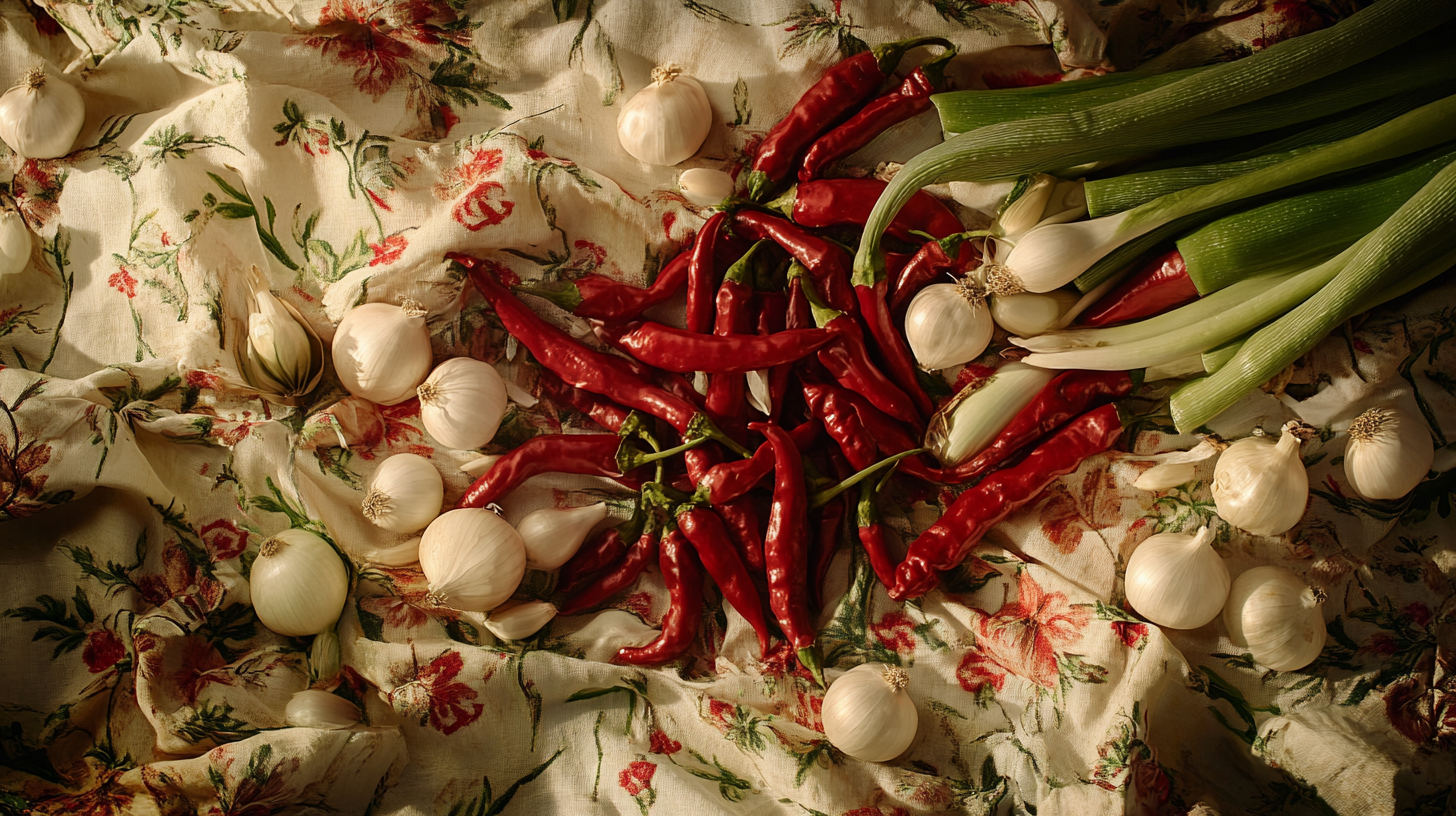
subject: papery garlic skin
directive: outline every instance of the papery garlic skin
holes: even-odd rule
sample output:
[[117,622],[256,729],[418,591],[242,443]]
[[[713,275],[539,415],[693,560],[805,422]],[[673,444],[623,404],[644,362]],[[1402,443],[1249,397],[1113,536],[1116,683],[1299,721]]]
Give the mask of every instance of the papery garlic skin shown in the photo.
[[707,168],[692,168],[682,172],[679,178],[679,190],[688,201],[699,206],[716,206],[734,193],[734,182],[731,176],[723,171]]
[[443,481],[437,469],[429,460],[416,454],[402,453],[389,456],[377,469],[370,484],[370,488],[362,503],[362,511],[365,518],[383,529],[402,534],[414,533],[422,529],[439,515],[444,497]]
[[288,724],[293,726],[335,730],[349,728],[358,723],[362,717],[359,710],[352,702],[338,695],[323,690],[311,689],[295,693],[286,706],[285,717]]
[[354,308],[346,314],[336,330],[332,344],[333,363],[340,382],[350,393],[381,405],[393,405],[415,396],[415,390],[429,374],[433,357],[425,318],[427,313],[417,302],[407,299],[399,306],[383,303],[366,303]]
[[505,382],[493,366],[472,358],[453,358],[440,364],[417,389],[421,407],[421,419],[426,431],[435,439],[447,447],[460,450],[476,449],[490,442],[496,433],[508,407]]
[[1390,500],[1402,498],[1408,494],[1424,479],[1434,460],[1435,450],[1431,435],[1422,420],[1396,407],[1389,406],[1372,408],[1362,413],[1351,425],[1343,464],[1350,486],[1365,499]]
[[0,96],[0,139],[22,157],[32,159],[58,158],[69,153],[84,123],[85,107],[80,93],[65,81],[49,76],[42,65],[29,70],[20,82]]
[[706,139],[712,124],[712,110],[706,94],[696,79],[681,73],[681,69],[675,66],[660,66],[652,70],[653,83],[637,93],[626,103],[618,120],[617,133],[622,147],[635,158],[647,164],[666,166],[678,164],[694,155]]
[[1211,490],[1219,516],[1234,526],[1257,535],[1280,535],[1292,528],[1303,516],[1309,495],[1307,474],[1300,456],[1300,440],[1292,431],[1300,426],[1296,421],[1286,424],[1277,443],[1265,437],[1250,437],[1236,441],[1222,454],[1216,466]]
[[526,568],[525,550],[520,536],[513,527],[490,510],[463,507],[444,513],[431,523],[423,535],[419,551],[420,567],[428,582],[429,598],[433,603],[464,611],[487,612],[509,599],[519,585]]
[[555,606],[545,601],[537,600],[504,604],[493,610],[483,621],[485,627],[499,639],[511,641],[523,640],[534,635],[556,616],[557,610]]
[[299,637],[318,634],[333,625],[341,613],[348,591],[348,571],[338,552],[320,536],[302,529],[287,529],[263,542],[250,573],[251,602],[260,622],[271,631],[288,636]]
[[32,241],[31,234],[24,220],[17,211],[9,210],[0,210],[0,279],[23,272],[28,266],[32,250]]
[[1214,534],[1205,526],[1195,534],[1169,533],[1155,535],[1141,542],[1129,560],[1126,568],[1125,589],[1128,601],[1137,612],[1159,626],[1175,629],[1195,629],[1208,623],[1218,616],[1226,601],[1231,583],[1229,573],[1223,559],[1210,547]]
[[918,715],[913,702],[905,691],[909,676],[902,668],[875,663],[868,663],[853,668],[831,684],[824,698],[822,712],[825,736],[833,746],[851,757],[872,762],[888,761],[902,754],[914,740],[918,727]]
[[956,284],[931,284],[917,293],[907,308],[904,324],[906,339],[918,365],[927,370],[938,370],[969,362],[986,350],[993,333],[993,324],[988,310],[975,292],[973,283],[963,281]]
[[1247,647],[1257,662],[1277,671],[1290,671],[1302,668],[1315,660],[1322,651],[1326,636],[1326,628],[1320,606],[1325,598],[1324,592],[1311,588],[1292,572],[1281,567],[1262,566],[1245,571],[1233,582],[1223,613],[1223,620],[1231,638],[1236,645]]
[[573,508],[546,508],[529,513],[516,527],[523,541],[528,569],[551,571],[560,568],[575,554],[595,526],[608,516],[608,507],[604,502],[592,505]]

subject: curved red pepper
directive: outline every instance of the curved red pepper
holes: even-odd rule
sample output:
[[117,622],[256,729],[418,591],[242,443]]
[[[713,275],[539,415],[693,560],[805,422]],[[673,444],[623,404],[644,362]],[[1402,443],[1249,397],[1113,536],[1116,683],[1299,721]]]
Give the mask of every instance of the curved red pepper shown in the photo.
[[[822,179],[799,184],[794,191],[791,205],[786,194],[784,206],[793,222],[805,227],[864,226],[878,198],[887,186],[887,182],[872,178]],[[887,228],[886,233],[904,242],[919,243],[925,239],[917,231],[941,240],[966,229],[951,210],[938,199],[921,190],[913,195]]]
[[911,542],[906,559],[899,565],[890,595],[896,602],[919,597],[936,586],[939,572],[955,569],[968,555],[984,534],[1014,511],[1032,500],[1057,478],[1075,471],[1086,458],[1109,449],[1123,430],[1123,425],[1115,406],[1107,405],[1082,415],[1036,447],[1025,459],[1015,465],[991,474],[978,484],[960,494],[938,521]]
[[538,396],[551,401],[560,406],[568,406],[589,416],[601,426],[615,433],[630,414],[628,410],[601,396],[567,385],[553,372],[542,369],[538,379]]
[[858,285],[854,287],[860,310],[861,319],[874,341],[890,377],[910,399],[922,418],[927,418],[935,412],[934,405],[919,383],[916,364],[905,338],[893,321],[885,296],[887,284],[883,278],[871,286]]
[[[706,470],[698,481],[699,488],[705,491],[705,497],[710,504],[717,506],[741,497],[754,487],[774,470],[774,452],[771,443],[765,442],[747,459],[742,459],[716,464]],[[807,452],[817,437],[820,423],[811,419],[791,430],[789,434],[797,449],[802,453]]]
[[861,328],[857,322],[846,314],[832,319],[825,327],[836,334],[836,340],[819,350],[818,359],[838,382],[860,394],[885,413],[913,427],[919,427],[921,420],[911,399],[893,382],[880,371],[869,355]]
[[598,577],[560,607],[559,614],[571,615],[595,606],[633,584],[651,562],[658,557],[659,541],[662,535],[661,531],[649,527],[627,551],[625,558],[613,568]]
[[[768,335],[785,330],[788,305],[787,295],[782,291],[758,293],[758,313],[757,334]],[[783,405],[793,367],[786,364],[769,369],[768,377],[770,420],[783,414]]]
[[618,470],[617,457],[622,441],[616,434],[546,434],[530,438],[500,458],[468,488],[457,504],[457,508],[478,508],[496,502],[528,478],[545,473],[568,473],[609,477],[634,489],[640,488],[643,481],[623,474]]
[[872,481],[861,482],[860,498],[857,507],[856,518],[858,530],[858,537],[866,553],[872,569],[880,583],[888,588],[894,586],[897,563],[890,554],[883,527],[881,525]]
[[1155,258],[1101,298],[1082,314],[1078,322],[1086,327],[1102,327],[1150,317],[1197,300],[1201,295],[1190,277],[1181,254],[1176,248]]
[[[714,336],[755,335],[756,315],[752,312],[753,292],[751,273],[756,255],[763,244],[757,243],[745,255],[728,270],[718,290],[716,301],[716,314],[713,329]],[[746,385],[744,377],[734,374],[710,375],[704,406],[714,421],[723,420],[732,425],[740,425],[747,418]]]
[[703,572],[693,549],[678,530],[673,529],[663,537],[660,548],[659,564],[670,598],[668,609],[663,618],[659,637],[650,644],[642,647],[626,647],[620,650],[614,659],[615,663],[633,665],[657,665],[672,661],[687,652],[696,637],[703,612]]
[[589,542],[578,550],[558,571],[557,586],[562,593],[571,593],[579,583],[598,572],[616,564],[625,558],[628,547],[617,528],[609,528],[602,531]]
[[635,319],[645,310],[674,296],[682,287],[687,278],[691,252],[679,254],[664,267],[649,287],[642,288],[596,273],[590,273],[574,280],[562,280],[551,283],[522,284],[513,288],[545,299],[577,316],[604,320],[611,322]]
[[794,362],[818,350],[832,339],[830,332],[819,329],[786,330],[776,334],[763,336],[755,334],[711,335],[696,334],[659,323],[649,321],[627,326],[628,331],[612,338],[609,332],[603,331],[614,345],[648,365],[678,373],[701,371],[722,374],[739,374]]
[[[891,272],[886,278],[893,278],[894,284],[889,289],[888,307],[893,314],[900,315],[919,291],[932,282],[949,282],[964,275],[965,269],[979,260],[980,255],[969,241],[952,236],[948,238],[924,243],[911,259],[896,273]],[[956,257],[948,255],[946,244],[953,241],[958,247]],[[887,271],[893,269],[889,264],[887,255]]]
[[808,582],[808,503],[801,455],[788,434],[775,424],[752,423],[750,429],[763,433],[773,447],[775,458],[775,488],[770,517],[764,540],[764,552],[771,608],[786,638],[795,650],[801,663],[823,684],[819,658],[814,648],[816,633],[809,611]]
[[875,439],[866,430],[853,403],[844,396],[842,389],[821,383],[805,382],[802,387],[805,399],[812,415],[818,419],[828,434],[838,445],[853,471],[863,470],[877,460]]
[[765,570],[762,535],[758,514],[751,497],[742,496],[714,506],[742,555],[744,561],[754,573],[763,574]]
[[723,594],[724,599],[752,626],[759,640],[761,658],[768,654],[771,639],[762,609],[762,603],[747,566],[739,552],[730,541],[722,519],[711,509],[704,507],[691,507],[677,514],[677,523],[682,533],[694,547],[705,569]]
[[852,315],[857,313],[858,307],[851,286],[852,257],[845,249],[829,240],[813,234],[784,218],[761,211],[742,209],[734,214],[734,229],[747,237],[757,240],[770,240],[776,243],[807,269],[816,289],[831,307]]

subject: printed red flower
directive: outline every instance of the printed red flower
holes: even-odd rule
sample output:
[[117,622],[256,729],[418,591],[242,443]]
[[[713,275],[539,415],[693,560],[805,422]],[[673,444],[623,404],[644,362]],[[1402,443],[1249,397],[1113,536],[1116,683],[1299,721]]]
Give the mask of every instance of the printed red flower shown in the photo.
[[1401,615],[1408,619],[1417,626],[1424,627],[1428,625],[1433,617],[1430,608],[1422,602],[1413,602],[1402,609]]
[[664,732],[659,729],[653,731],[650,737],[650,753],[657,754],[671,755],[677,753],[682,747],[681,743],[672,739]]
[[142,575],[137,581],[137,587],[145,600],[158,607],[175,600],[196,617],[201,618],[220,604],[225,594],[222,584],[193,562],[186,550],[174,541],[168,541],[164,546],[162,561],[162,573]]
[[974,695],[988,687],[998,692],[1002,690],[1005,680],[1005,674],[998,665],[988,659],[979,652],[973,649],[965,654],[956,670],[957,680],[965,691]]
[[109,275],[108,282],[111,287],[124,294],[129,298],[135,298],[136,281],[125,267],[120,267],[118,271]]
[[369,244],[370,248],[373,253],[373,257],[369,263],[371,267],[391,264],[399,258],[408,246],[408,239],[402,235],[387,236],[382,242],[375,244]]
[[459,123],[460,118],[449,105],[438,105],[435,109],[438,113],[443,129],[441,134],[441,138],[448,136],[449,132]]
[[973,682],[979,675],[995,671],[983,663],[978,666],[977,660],[985,661],[1046,688],[1053,688],[1058,678],[1057,652],[1060,647],[1073,645],[1081,639],[1081,630],[1091,617],[1088,608],[1071,605],[1063,593],[1045,591],[1026,569],[1018,576],[1018,599],[1004,604],[995,614],[980,619],[977,643],[958,669],[958,677],[965,671]]
[[77,794],[59,793],[54,796],[34,799],[26,809],[18,811],[28,814],[63,814],[67,816],[120,816],[134,812],[132,806],[135,795],[120,781],[123,771],[107,771],[95,787]]
[[[795,691],[796,703],[791,712],[791,718],[796,724],[815,732],[823,732],[822,708],[824,699],[822,693],[816,693],[817,684],[810,682],[793,684]],[[792,654],[792,650],[782,650],[787,656]]]
[[649,788],[657,766],[653,763],[642,759],[631,763],[619,773],[619,784],[630,795],[634,797],[646,792]]
[[0,514],[14,518],[26,517],[50,505],[42,496],[48,475],[37,472],[51,460],[51,447],[35,441],[24,444],[17,450],[11,447],[13,439],[10,433],[0,433]]
[[1396,650],[1396,644],[1394,639],[1390,633],[1384,632],[1376,632],[1371,637],[1366,649],[1370,653],[1381,656],[1389,656],[1394,654]]
[[735,716],[736,712],[736,708],[733,704],[719,700],[710,698],[709,703],[709,716],[718,720],[725,725],[729,725]]
[[521,280],[518,274],[513,270],[503,264],[486,259],[481,262],[492,276],[504,286],[511,287],[519,285]]
[[877,640],[887,648],[900,653],[909,653],[914,651],[915,643],[913,632],[914,624],[903,611],[895,610],[884,615],[879,622],[871,625],[871,630]]
[[11,192],[21,213],[33,231],[42,232],[50,222],[59,216],[59,198],[69,171],[55,160],[26,159],[11,180]]
[[622,601],[621,608],[634,614],[647,621],[652,621],[652,596],[646,592],[638,592],[630,595]]
[[[398,596],[391,595],[366,597],[359,600],[361,610],[381,618],[387,626],[411,629],[424,625],[433,617],[451,621],[458,619],[458,612],[434,604],[428,600],[428,591],[423,587],[413,590],[402,590]],[[418,575],[418,571],[410,570],[411,575]]]
[[248,532],[239,528],[232,522],[226,519],[217,519],[205,525],[200,529],[199,534],[213,561],[221,561],[237,557],[247,548]]
[[194,388],[215,390],[220,386],[220,382],[217,376],[209,372],[198,370],[189,370],[184,377],[184,381],[187,386]]
[[82,657],[90,673],[99,673],[111,667],[120,661],[125,654],[125,650],[120,638],[113,630],[102,630],[88,633],[82,653]]
[[414,680],[399,687],[389,693],[390,703],[403,714],[419,716],[422,724],[428,719],[429,724],[444,735],[450,735],[480,718],[484,708],[482,704],[473,702],[477,697],[477,691],[465,683],[456,680],[464,665],[461,653],[447,650],[417,672]]
[[479,231],[485,227],[501,223],[513,210],[514,202],[492,198],[498,191],[504,192],[504,185],[485,178],[500,169],[504,160],[501,149],[472,149],[466,151],[465,161],[445,172],[441,182],[433,186],[433,193],[441,201],[455,200],[451,216],[469,231]]
[[220,421],[214,423],[209,434],[222,444],[230,447],[235,446],[245,439],[250,435],[251,428],[261,423],[242,420],[235,423]]
[[1157,761],[1143,753],[1138,753],[1134,758],[1130,775],[1131,783],[1139,801],[1147,803],[1164,803],[1169,799],[1171,792],[1171,781],[1167,774]]
[[1384,698],[1387,717],[1396,730],[1416,744],[1424,744],[1433,740],[1436,735],[1432,706],[1425,673],[1431,671],[1431,664],[1429,660],[1416,668],[1416,674],[1410,675],[1392,684],[1386,689]]
[[379,6],[352,0],[331,0],[320,13],[319,25],[340,33],[329,36],[310,36],[305,41],[309,46],[319,48],[323,54],[339,62],[355,66],[354,83],[360,91],[370,94],[376,102],[401,78],[410,71],[406,61],[412,52],[408,46],[389,37],[383,29],[383,20],[378,17]]
[[233,685],[234,675],[227,670],[227,662],[205,637],[189,636],[182,640],[180,657],[170,678],[171,686],[186,705],[195,707],[203,690],[210,684]]
[[1077,499],[1065,488],[1058,484],[1048,491],[1050,498],[1041,506],[1040,517],[1042,532],[1062,554],[1070,554],[1077,549],[1085,532],[1093,529],[1082,515]]
[[1139,648],[1147,638],[1148,629],[1145,624],[1119,620],[1115,620],[1111,622],[1112,631],[1130,648]]
[[574,247],[578,256],[580,268],[588,272],[593,271],[605,262],[607,254],[605,248],[588,240],[580,239],[574,242]]

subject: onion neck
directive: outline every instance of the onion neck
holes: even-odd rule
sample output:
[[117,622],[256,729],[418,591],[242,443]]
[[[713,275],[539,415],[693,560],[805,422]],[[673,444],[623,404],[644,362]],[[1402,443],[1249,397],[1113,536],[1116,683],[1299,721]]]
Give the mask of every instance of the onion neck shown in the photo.
[[48,78],[44,66],[36,66],[28,71],[25,75],[24,80],[25,86],[32,91],[36,91],[44,87]]

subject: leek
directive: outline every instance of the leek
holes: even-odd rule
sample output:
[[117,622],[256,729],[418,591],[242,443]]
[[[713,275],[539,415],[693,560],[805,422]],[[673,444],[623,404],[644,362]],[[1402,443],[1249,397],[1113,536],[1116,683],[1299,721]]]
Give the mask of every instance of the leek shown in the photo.
[[1118,279],[1158,246],[1178,236],[1184,235],[1215,220],[1233,213],[1246,204],[1245,201],[1193,214],[1168,223],[1121,245],[1097,261],[1073,281],[1079,291],[1088,292],[1114,279]]
[[1224,366],[1207,377],[1189,383],[1174,394],[1170,402],[1172,418],[1181,433],[1204,425],[1247,393],[1299,358],[1343,321],[1369,307],[1371,297],[1391,287],[1419,285],[1449,268],[1456,255],[1456,162],[1441,171],[1376,230],[1356,245],[1358,251],[1327,286],[1298,306],[1254,334]]
[[1208,373],[1213,373],[1221,368],[1234,357],[1248,337],[1241,337],[1204,352],[1201,356],[1204,370]]
[[1082,110],[1134,96],[1163,86],[1203,70],[1205,66],[1157,74],[1149,74],[1137,72],[1119,73],[1029,87],[986,90],[963,90],[933,94],[930,99],[937,109],[943,130],[952,133],[960,133],[993,124],[1076,110]]
[[1312,97],[1319,96],[1325,108],[1308,119],[1390,95],[1390,88],[1362,100],[1355,94],[1296,93],[1262,120],[1246,115],[1220,132],[1195,125],[1184,129],[1202,116],[1206,127],[1212,114],[1289,90],[1348,68],[1434,27],[1456,15],[1456,5],[1444,0],[1381,0],[1336,25],[1280,43],[1238,61],[1216,65],[1147,93],[1086,110],[1002,123],[966,132],[922,153],[906,164],[882,193],[867,222],[854,265],[855,283],[872,284],[884,278],[883,233],[903,205],[923,186],[941,181],[1003,179],[1046,168],[1135,154],[1154,145],[1165,147],[1207,140],[1210,131],[1224,137],[1274,129],[1301,119],[1289,118]]

